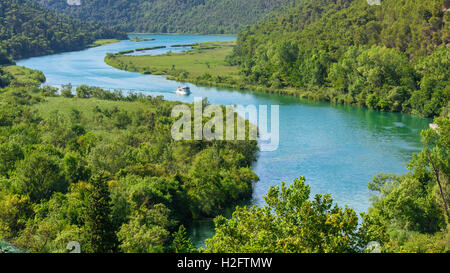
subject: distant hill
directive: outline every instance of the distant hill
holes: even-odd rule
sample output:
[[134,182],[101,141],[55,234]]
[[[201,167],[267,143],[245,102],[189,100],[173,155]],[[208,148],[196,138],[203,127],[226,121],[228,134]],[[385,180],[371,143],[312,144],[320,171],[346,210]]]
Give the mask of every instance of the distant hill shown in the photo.
[[267,14],[285,6],[289,6],[303,0],[185,0],[81,0],[81,5],[69,5],[67,0],[35,0],[41,4],[77,18],[97,22],[109,26],[118,26],[122,30],[128,32],[169,33],[236,34],[246,26],[255,24]]
[[125,39],[127,35],[109,27],[104,27],[94,23],[87,23],[77,19],[72,19],[65,15],[61,15],[54,11],[46,8],[30,0],[2,0],[0,3],[0,65],[11,62],[9,55],[15,59],[48,54],[58,52],[83,49],[97,39],[108,38],[114,38]]

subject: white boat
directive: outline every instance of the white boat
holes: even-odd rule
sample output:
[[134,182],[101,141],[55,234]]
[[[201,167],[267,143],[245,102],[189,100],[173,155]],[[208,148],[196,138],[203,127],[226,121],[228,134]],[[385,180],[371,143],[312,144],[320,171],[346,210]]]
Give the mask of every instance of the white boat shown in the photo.
[[176,90],[176,94],[181,95],[190,95],[191,93],[190,88],[187,86],[183,87],[178,87],[177,92]]

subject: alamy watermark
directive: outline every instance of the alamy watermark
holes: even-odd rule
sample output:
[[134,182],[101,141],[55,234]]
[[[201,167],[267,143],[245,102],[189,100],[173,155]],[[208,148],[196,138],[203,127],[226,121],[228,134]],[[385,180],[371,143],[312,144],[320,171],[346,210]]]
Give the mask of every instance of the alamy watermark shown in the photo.
[[171,132],[173,139],[178,141],[185,140],[258,140],[261,151],[274,151],[278,149],[279,145],[279,105],[270,105],[270,132],[268,123],[269,107],[266,105],[249,105],[245,106],[239,105],[229,105],[224,107],[216,105],[205,105],[203,98],[194,98],[194,111],[187,105],[177,105],[172,110],[172,117],[177,119],[172,126]]

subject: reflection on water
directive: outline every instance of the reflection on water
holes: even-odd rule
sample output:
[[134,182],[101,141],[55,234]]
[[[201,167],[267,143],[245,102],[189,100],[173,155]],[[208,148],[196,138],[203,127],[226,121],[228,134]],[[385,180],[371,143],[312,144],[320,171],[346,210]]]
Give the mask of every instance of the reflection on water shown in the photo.
[[205,240],[214,236],[214,223],[212,219],[209,219],[205,220],[197,220],[192,222],[191,226],[188,227],[188,232],[189,230],[190,237],[195,247],[205,247],[205,243],[204,245]]
[[[165,99],[192,102],[195,97],[207,97],[211,103],[227,105],[266,105],[275,104],[280,105],[280,148],[274,152],[261,152],[258,160],[253,169],[261,180],[255,185],[252,203],[260,206],[264,205],[263,195],[267,192],[270,186],[277,185],[282,181],[290,182],[298,176],[305,176],[313,194],[331,193],[335,201],[342,205],[347,205],[361,212],[368,208],[370,194],[366,184],[380,172],[400,174],[406,172],[405,163],[411,159],[412,153],[421,150],[419,131],[427,127],[429,120],[399,113],[384,113],[355,107],[303,100],[291,97],[220,88],[202,87],[187,83],[180,83],[166,80],[163,76],[146,75],[118,70],[105,64],[103,60],[107,53],[154,46],[167,46],[167,48],[147,52],[151,54],[160,54],[168,51],[183,50],[179,48],[171,48],[170,45],[212,41],[228,41],[236,38],[228,36],[165,35],[139,35],[143,38],[155,38],[155,41],[139,42],[124,41],[82,51],[58,54],[19,61],[19,65],[41,70],[46,74],[48,84],[57,86],[71,82],[75,86],[86,84],[111,89],[135,90],[156,96],[161,94]],[[201,245],[204,239],[213,235],[212,221],[194,221],[189,229],[196,244]],[[177,96],[174,91],[181,85],[189,85],[193,94],[185,97]]]

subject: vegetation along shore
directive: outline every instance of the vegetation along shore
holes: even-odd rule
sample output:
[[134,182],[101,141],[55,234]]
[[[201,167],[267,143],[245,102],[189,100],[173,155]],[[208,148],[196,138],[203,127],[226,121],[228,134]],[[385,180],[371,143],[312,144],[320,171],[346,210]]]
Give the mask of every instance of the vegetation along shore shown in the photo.
[[[450,65],[449,0],[382,0],[380,5],[369,5],[366,0],[263,0],[169,1],[121,0],[110,6],[99,0],[88,1],[78,8],[57,0],[7,0],[0,3],[0,252],[43,252],[52,253],[67,252],[67,243],[79,241],[83,253],[196,253],[358,253],[370,251],[367,243],[377,241],[382,252],[450,252],[450,159],[449,75]],[[283,182],[279,181],[285,174],[278,169],[279,185],[272,185],[264,197],[265,204],[259,207],[238,206],[230,218],[221,216],[224,209],[252,197],[253,187],[259,179],[252,168],[258,157],[258,141],[246,139],[242,141],[174,140],[170,131],[177,118],[172,116],[173,106],[181,104],[138,93],[124,94],[118,90],[109,91],[93,86],[64,84],[59,88],[45,84],[46,78],[43,72],[13,65],[17,59],[82,49],[128,38],[122,31],[144,32],[239,33],[237,42],[191,44],[192,50],[158,56],[129,56],[135,49],[109,54],[104,58],[108,64],[123,70],[165,75],[171,79],[199,84],[282,94],[357,106],[383,111],[402,112],[434,119],[434,125],[420,133],[423,146],[406,164],[408,170],[404,175],[379,174],[367,185],[375,195],[367,212],[358,215],[355,209],[335,202],[329,193],[313,195],[306,176]],[[190,220],[214,217],[215,232],[202,249],[193,246],[184,227]],[[333,173],[328,184],[336,178],[331,169],[324,167],[316,171]],[[201,119],[201,126],[211,121],[215,116]],[[333,143],[324,138],[327,145],[334,147],[345,143]],[[409,152],[410,147],[393,143]],[[193,111],[194,104],[182,104]],[[210,103],[203,99],[201,108]],[[344,165],[347,172],[353,165]]]
[[[449,18],[449,11],[443,2],[436,0],[420,1],[422,3],[386,1],[380,6],[369,6],[365,0],[336,2],[326,0],[314,1],[307,0],[287,12],[276,14],[241,32],[236,43],[214,43],[194,45],[192,51],[177,54],[171,53],[161,56],[106,56],[105,61],[110,65],[125,70],[168,75],[170,79],[193,82],[197,84],[275,93],[342,104],[354,105],[377,110],[408,113],[425,117],[444,116],[448,114],[450,94],[449,73],[449,34],[446,28]],[[408,27],[409,32],[399,30]]]

